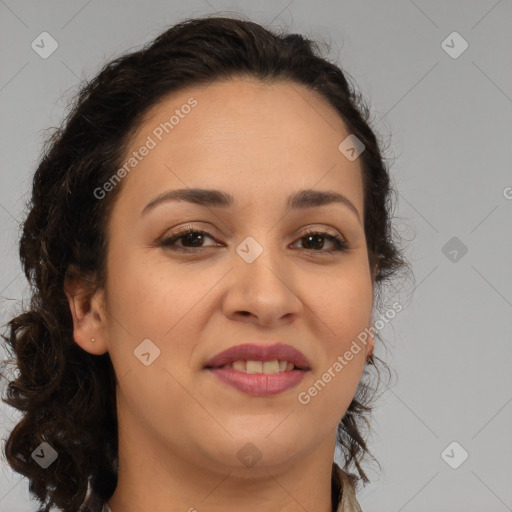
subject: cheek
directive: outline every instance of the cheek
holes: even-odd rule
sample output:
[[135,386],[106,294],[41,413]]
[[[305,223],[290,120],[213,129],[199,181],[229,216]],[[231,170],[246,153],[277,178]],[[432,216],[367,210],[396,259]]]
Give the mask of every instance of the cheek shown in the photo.
[[152,424],[163,424],[170,421],[171,410],[191,408],[190,397],[179,384],[186,381],[190,370],[188,363],[191,347],[187,341],[196,336],[192,331],[197,325],[191,321],[195,307],[205,293],[206,287],[192,281],[200,279],[190,268],[191,281],[168,262],[157,260],[150,261],[132,256],[117,258],[113,255],[108,273],[109,287],[108,301],[110,354],[119,383],[119,392],[128,408],[139,417]]
[[214,282],[214,276],[210,277],[191,268],[183,268],[173,265],[164,257],[150,259],[135,255],[128,255],[123,258],[117,258],[113,253],[109,263],[109,306],[113,315],[127,330],[135,335],[148,337],[153,336],[157,338],[165,335],[187,311],[200,301],[208,286],[205,280]]
[[309,298],[308,306],[312,308],[313,312],[325,325],[328,340],[334,340],[334,345],[341,350],[343,344],[355,337],[369,325],[373,302],[373,289],[370,274],[362,269],[347,266],[347,268],[332,272],[320,278],[316,275],[314,282],[310,282],[306,294]]
[[[111,258],[108,277],[109,283],[108,299],[110,354],[119,378],[130,373],[131,379],[139,382],[135,388],[146,389],[153,386],[159,387],[172,377],[164,370],[169,370],[181,383],[191,370],[189,361],[196,344],[190,340],[199,340],[204,312],[211,300],[208,290],[218,283],[225,271],[199,272],[196,266],[177,267],[163,257],[151,260],[128,255],[124,258],[116,258],[114,253]],[[146,362],[153,361],[146,367],[143,362],[144,357]],[[149,356],[143,356],[148,351]]]
[[310,296],[313,314],[311,318],[317,324],[319,336],[323,349],[320,363],[315,373],[301,389],[302,395],[298,397],[298,402],[309,410],[308,414],[328,416],[336,423],[341,418],[348,407],[357,389],[366,360],[366,345],[357,337],[366,332],[370,324],[373,299],[373,289],[369,273],[352,271],[335,273],[325,280],[323,287],[315,288],[315,294]]
[[304,414],[311,418],[324,417],[327,424],[334,428],[344,415],[352,400],[359,384],[366,360],[366,346],[358,337],[369,328],[373,299],[371,280],[353,275],[349,277],[329,280],[327,293],[323,294],[318,293],[317,297],[316,308],[312,317],[318,326],[319,342],[322,346],[320,360],[315,372],[301,388],[298,393],[297,400],[299,407],[304,407]]

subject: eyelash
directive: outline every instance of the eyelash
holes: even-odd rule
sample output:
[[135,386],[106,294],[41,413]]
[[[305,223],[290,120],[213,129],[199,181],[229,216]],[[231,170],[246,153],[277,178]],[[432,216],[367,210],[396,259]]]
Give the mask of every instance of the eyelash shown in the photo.
[[[209,233],[200,229],[195,229],[191,226],[186,226],[186,227],[178,229],[177,232],[166,238],[161,240],[158,245],[173,251],[191,253],[196,252],[204,247],[188,248],[172,245],[178,240],[192,234],[199,234],[214,239]],[[344,252],[348,250],[348,245],[344,238],[339,235],[332,235],[329,233],[320,231],[310,228],[297,240],[300,240],[309,236],[320,236],[334,242],[335,248],[328,251],[320,249],[321,250],[309,249],[302,249],[304,250],[318,254],[332,254],[338,252]]]

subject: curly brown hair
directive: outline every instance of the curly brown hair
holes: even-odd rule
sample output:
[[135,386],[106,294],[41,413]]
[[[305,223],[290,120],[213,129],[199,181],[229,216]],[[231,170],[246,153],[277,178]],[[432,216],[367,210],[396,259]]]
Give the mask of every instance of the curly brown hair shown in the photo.
[[[364,190],[364,226],[371,269],[376,267],[374,297],[380,306],[382,286],[408,265],[396,243],[397,237],[391,222],[393,189],[381,146],[370,126],[370,111],[340,68],[321,56],[317,43],[297,34],[277,34],[249,20],[207,16],[183,21],[171,27],[141,49],[124,55],[105,65],[96,77],[82,85],[63,123],[46,139],[42,157],[33,178],[32,193],[19,245],[19,253],[24,272],[31,287],[31,304],[7,323],[5,341],[18,375],[8,383],[4,402],[22,412],[23,416],[10,433],[4,448],[7,460],[13,470],[29,478],[30,492],[38,498],[41,512],[57,507],[65,512],[77,512],[88,496],[89,510],[98,510],[116,489],[118,464],[115,372],[108,353],[93,356],[74,343],[72,317],[64,289],[65,278],[79,277],[89,284],[91,294],[105,284],[106,232],[107,220],[122,187],[118,186],[101,201],[93,193],[120,167],[124,153],[143,116],[165,96],[180,89],[236,76],[250,76],[265,81],[285,81],[304,85],[317,92],[337,110],[351,133],[363,142],[365,150],[360,156]],[[370,455],[362,428],[370,425],[365,415],[372,412],[371,401],[377,388],[371,385],[370,374],[379,364],[389,370],[384,361],[372,355],[373,364],[366,367],[354,398],[338,427],[338,445],[344,457],[346,471],[354,464],[360,476],[351,475],[354,485],[370,482],[360,463],[365,454]],[[30,455],[45,440],[59,453],[56,461],[44,470]]]

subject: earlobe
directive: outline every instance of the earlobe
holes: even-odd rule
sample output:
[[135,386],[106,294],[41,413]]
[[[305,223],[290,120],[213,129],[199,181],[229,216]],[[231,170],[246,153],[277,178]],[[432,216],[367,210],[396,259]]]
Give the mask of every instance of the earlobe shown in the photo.
[[[370,360],[371,356],[373,356],[375,344],[375,328],[367,330],[369,331],[369,335],[366,342],[366,358],[367,364]],[[373,312],[372,312],[370,324],[372,326],[374,326],[373,317]]]
[[105,333],[107,332],[106,325],[106,319],[104,297],[104,289],[99,288],[91,294],[91,293],[84,281],[76,278],[71,280],[66,279],[64,289],[68,301],[73,322],[73,337],[75,342],[84,350],[95,355],[101,355],[108,351]]

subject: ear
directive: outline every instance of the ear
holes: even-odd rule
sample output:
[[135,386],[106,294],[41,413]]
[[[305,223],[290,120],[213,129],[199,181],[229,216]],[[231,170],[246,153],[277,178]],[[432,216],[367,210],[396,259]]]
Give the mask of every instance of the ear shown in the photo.
[[91,285],[92,281],[85,278],[74,273],[73,277],[66,276],[64,286],[64,290],[68,300],[73,320],[73,337],[75,342],[84,350],[95,355],[100,355],[105,353],[109,350],[106,341],[107,324],[106,321],[107,317],[105,309],[105,296],[104,289],[100,288],[94,291]]

